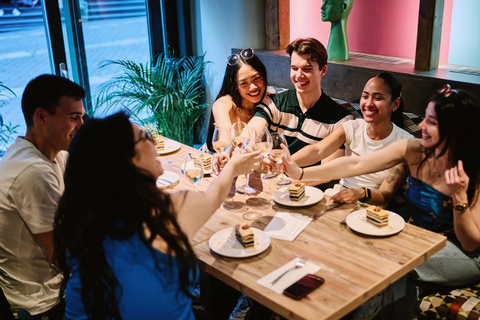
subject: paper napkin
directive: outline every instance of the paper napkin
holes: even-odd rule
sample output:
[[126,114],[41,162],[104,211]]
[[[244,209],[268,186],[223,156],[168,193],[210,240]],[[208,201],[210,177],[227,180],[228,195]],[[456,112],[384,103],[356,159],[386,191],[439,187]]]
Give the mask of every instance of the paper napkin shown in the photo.
[[312,220],[312,218],[298,213],[284,212],[277,212],[273,218],[264,230],[270,237],[283,240],[292,241],[297,237]]
[[257,279],[257,283],[273,291],[278,294],[282,294],[285,289],[303,277],[308,274],[314,274],[319,271],[321,267],[307,260],[307,261],[304,267],[295,269],[290,271],[279,280],[273,285],[269,284],[284,272],[289,269],[293,268],[300,258],[296,258],[279,268],[275,270],[258,280]]

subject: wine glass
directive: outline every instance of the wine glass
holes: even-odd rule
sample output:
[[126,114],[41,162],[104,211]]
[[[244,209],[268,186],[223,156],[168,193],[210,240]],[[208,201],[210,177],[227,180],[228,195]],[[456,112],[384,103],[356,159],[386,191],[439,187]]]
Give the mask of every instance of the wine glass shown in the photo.
[[[270,156],[279,164],[283,163],[282,162],[282,158],[285,153],[285,151],[281,148],[281,144],[284,144],[287,148],[288,146],[286,140],[283,134],[281,133],[275,132],[271,134],[273,142],[273,147],[270,153]],[[285,176],[282,172],[282,176],[281,180],[276,184],[280,186],[289,184],[292,182],[289,180],[285,179]]]
[[[264,159],[268,156],[271,151],[273,146],[273,142],[272,137],[267,127],[264,129],[259,131],[255,131],[254,134],[254,149],[258,151],[259,149]],[[266,179],[272,178],[277,176],[277,174],[273,174],[270,170],[264,176],[263,178]]]
[[184,172],[185,176],[194,186],[194,190],[197,191],[197,187],[196,189],[197,184],[201,181],[204,175],[204,170],[203,165],[200,159],[194,159],[190,156],[187,156],[187,157],[184,164]]
[[214,130],[212,138],[212,144],[215,151],[223,156],[229,150],[231,146],[230,131],[226,129],[217,127],[215,123],[214,125]]
[[[247,123],[241,122],[237,122],[232,125],[231,130],[231,140],[234,147],[239,147],[243,150],[247,148],[250,143],[251,139],[251,134],[249,129],[246,124]],[[246,174],[246,184],[238,188],[237,192],[244,194],[252,194],[256,193],[256,189],[249,186],[249,182],[250,174]]]

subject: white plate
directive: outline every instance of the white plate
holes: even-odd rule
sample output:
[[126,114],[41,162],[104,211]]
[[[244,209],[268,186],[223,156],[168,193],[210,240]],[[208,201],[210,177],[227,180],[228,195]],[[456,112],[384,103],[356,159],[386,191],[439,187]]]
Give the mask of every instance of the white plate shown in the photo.
[[[211,168],[208,170],[204,170],[204,174],[211,175],[213,173],[213,169]],[[181,166],[182,173],[184,173],[184,171],[185,163],[182,163]]]
[[366,209],[362,209],[357,211],[353,212],[347,217],[346,222],[349,227],[353,230],[360,233],[373,236],[386,236],[395,234],[401,231],[405,227],[405,222],[403,218],[397,214],[393,212],[387,210],[389,213],[389,221],[388,226],[378,227],[366,221]]
[[237,239],[235,235],[235,227],[231,227],[219,231],[210,237],[209,241],[209,245],[212,251],[216,252],[216,253],[227,257],[238,258],[250,257],[264,252],[270,245],[271,241],[269,236],[263,231],[256,228],[252,228],[254,235],[254,247],[246,249],[243,246]]
[[278,190],[274,193],[272,197],[275,202],[282,205],[296,207],[300,207],[307,206],[315,204],[319,202],[323,199],[324,195],[322,191],[314,187],[305,186],[305,196],[299,201],[290,201],[289,190],[288,192],[289,187],[285,187]]
[[165,148],[162,150],[157,149],[157,154],[160,155],[171,153],[176,151],[181,148],[181,144],[180,143],[175,141],[165,140],[164,142]]
[[169,171],[164,171],[164,173],[160,176],[157,179],[156,184],[158,188],[164,188],[174,184],[178,181],[179,181],[179,176],[175,172]]

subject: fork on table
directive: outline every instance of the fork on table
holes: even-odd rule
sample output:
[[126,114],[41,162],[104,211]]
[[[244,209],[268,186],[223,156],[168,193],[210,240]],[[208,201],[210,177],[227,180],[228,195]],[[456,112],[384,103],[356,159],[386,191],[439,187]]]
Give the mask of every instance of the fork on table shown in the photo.
[[291,271],[296,269],[304,267],[306,262],[308,258],[307,257],[303,257],[298,261],[296,262],[295,266],[287,270],[270,283],[272,286],[277,282],[284,276]]
[[343,205],[343,203],[337,202],[334,203],[328,207],[317,213],[316,213],[312,219],[312,221],[318,220],[317,219],[325,214],[325,212],[335,208],[339,207]]

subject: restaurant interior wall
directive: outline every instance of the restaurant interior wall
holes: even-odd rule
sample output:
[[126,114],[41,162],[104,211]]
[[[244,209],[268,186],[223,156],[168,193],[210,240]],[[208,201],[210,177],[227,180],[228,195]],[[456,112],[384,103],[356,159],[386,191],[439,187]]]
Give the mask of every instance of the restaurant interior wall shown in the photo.
[[[420,0],[412,0],[408,1],[400,0],[387,1],[379,0],[354,0],[353,7],[348,20],[347,29],[350,51],[410,59],[415,59],[418,19],[418,13]],[[445,0],[440,53],[440,62],[475,67],[480,67],[480,56],[470,54],[478,51],[480,44],[474,37],[480,33],[480,23],[478,17],[480,10],[480,0]],[[301,1],[290,1],[290,35],[291,39],[310,36],[315,37],[325,44],[327,43],[330,29],[330,22],[321,22],[320,16],[322,0],[305,0]]]

